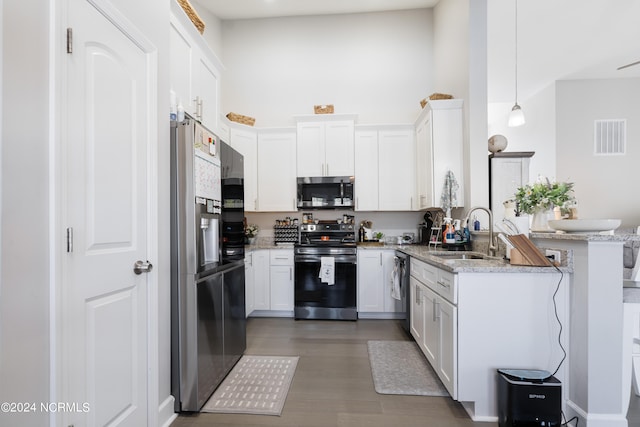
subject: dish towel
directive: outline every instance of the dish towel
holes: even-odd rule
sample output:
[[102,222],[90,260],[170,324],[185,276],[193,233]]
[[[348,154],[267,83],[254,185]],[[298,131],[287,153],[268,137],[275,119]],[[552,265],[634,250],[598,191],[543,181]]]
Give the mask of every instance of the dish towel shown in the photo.
[[396,263],[393,270],[391,275],[392,285],[391,294],[392,298],[396,299],[397,300],[401,300],[400,287],[400,273],[398,267]]
[[457,197],[457,193],[459,189],[459,185],[456,178],[454,173],[449,169],[445,175],[445,178],[440,201],[442,208],[446,211],[451,208],[458,206]]
[[329,285],[334,285],[335,283],[334,279],[335,269],[335,261],[334,257],[321,257],[321,264],[320,268],[319,277],[323,283],[327,283]]

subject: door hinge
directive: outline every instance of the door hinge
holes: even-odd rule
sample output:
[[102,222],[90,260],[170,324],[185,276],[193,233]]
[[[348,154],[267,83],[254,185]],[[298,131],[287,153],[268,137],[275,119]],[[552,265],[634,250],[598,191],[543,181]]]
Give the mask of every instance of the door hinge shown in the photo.
[[67,252],[68,253],[74,252],[73,251],[73,229],[70,227],[66,229]]
[[66,45],[67,53],[69,54],[73,53],[73,32],[71,27],[67,28],[67,41]]

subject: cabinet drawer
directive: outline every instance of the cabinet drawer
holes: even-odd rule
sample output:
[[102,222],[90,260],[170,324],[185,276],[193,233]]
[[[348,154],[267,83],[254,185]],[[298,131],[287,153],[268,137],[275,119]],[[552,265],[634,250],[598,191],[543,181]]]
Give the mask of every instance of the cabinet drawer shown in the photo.
[[293,250],[289,249],[274,249],[270,251],[270,265],[281,265],[294,266],[294,257]]
[[414,258],[411,258],[410,266],[411,270],[410,271],[411,275],[424,284],[430,286],[436,283],[439,269],[429,264]]
[[452,303],[452,304],[457,305],[457,276],[450,272],[438,269],[438,276],[436,282],[433,284],[429,284],[429,287],[439,294],[445,299]]
[[416,279],[453,304],[457,305],[457,282],[455,274],[441,269],[432,265],[412,257],[410,263],[411,275]]

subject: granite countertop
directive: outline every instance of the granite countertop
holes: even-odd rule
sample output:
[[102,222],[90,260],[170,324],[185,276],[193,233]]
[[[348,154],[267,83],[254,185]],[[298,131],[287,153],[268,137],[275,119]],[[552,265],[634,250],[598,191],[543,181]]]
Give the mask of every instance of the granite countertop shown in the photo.
[[[546,267],[536,267],[512,265],[505,259],[496,257],[489,257],[481,259],[449,259],[437,256],[439,254],[452,254],[456,252],[443,251],[442,248],[436,248],[428,246],[412,244],[385,244],[383,245],[358,245],[358,250],[397,250],[442,269],[456,273],[486,273],[490,272],[507,273],[553,273],[558,271],[554,268]],[[265,249],[292,249],[294,245],[276,245],[271,237],[263,237],[258,239],[255,244],[245,246],[246,251]],[[485,253],[473,251],[464,254],[487,255]],[[571,272],[571,267],[561,267],[562,272]]]
[[[453,252],[448,252],[420,245],[406,245],[397,249],[404,253],[442,269],[456,273],[487,273],[491,272],[504,273],[557,273],[556,269],[552,267],[535,267],[531,266],[511,265],[506,259],[495,257],[489,257],[482,259],[449,259],[437,256],[439,254],[450,254]],[[570,267],[559,267],[564,272],[571,272]],[[463,252],[467,254],[487,255],[480,252]]]
[[535,232],[530,234],[530,238],[540,239],[557,240],[589,241],[619,241],[623,242],[630,241],[640,241],[640,234],[626,233],[603,234],[597,233],[575,233],[553,232]]

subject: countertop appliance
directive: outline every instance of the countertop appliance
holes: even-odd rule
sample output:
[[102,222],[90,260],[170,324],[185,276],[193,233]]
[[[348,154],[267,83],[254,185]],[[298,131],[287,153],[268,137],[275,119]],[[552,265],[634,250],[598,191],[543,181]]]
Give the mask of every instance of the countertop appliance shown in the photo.
[[405,321],[401,324],[405,330],[409,335],[411,334],[410,315],[410,269],[410,257],[405,253],[399,251],[395,251],[394,262],[394,267],[398,275],[401,300],[401,307],[403,308],[405,315]]
[[354,206],[354,177],[344,176],[339,176],[335,177],[297,177],[297,205],[299,210],[316,209],[345,209],[352,210]]
[[237,251],[225,251],[221,237],[227,224],[224,217],[243,218],[242,205],[235,206],[229,217],[224,206],[223,171],[229,166],[220,160],[219,151],[224,151],[225,144],[190,116],[181,122],[171,121],[171,178],[170,182],[171,218],[171,313],[172,393],[175,398],[175,412],[199,411],[223,379],[243,354],[246,346],[245,291],[244,262]]
[[294,247],[295,276],[294,281],[294,314],[296,319],[312,319],[357,320],[357,251],[353,224],[340,224],[336,221],[319,221],[318,224],[302,224],[300,230],[300,241]]

